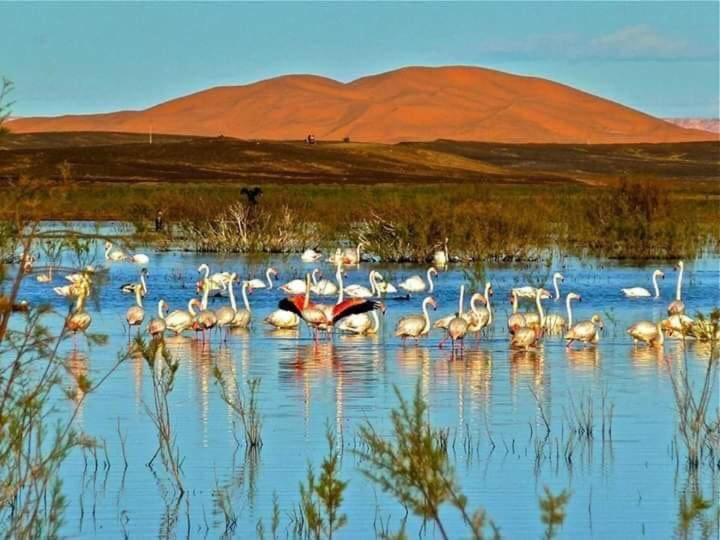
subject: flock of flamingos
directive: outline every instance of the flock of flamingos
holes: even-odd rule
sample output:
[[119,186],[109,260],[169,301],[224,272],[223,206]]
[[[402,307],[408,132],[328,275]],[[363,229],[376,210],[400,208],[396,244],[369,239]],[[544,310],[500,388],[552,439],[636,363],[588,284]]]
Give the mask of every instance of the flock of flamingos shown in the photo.
[[[321,278],[319,268],[307,273],[304,279],[295,279],[278,287],[286,295],[278,304],[278,309],[264,319],[265,323],[279,329],[297,328],[303,320],[316,340],[335,331],[363,335],[377,334],[380,324],[378,312],[385,313],[385,300],[400,292],[405,300],[419,294],[427,294],[421,302],[421,313],[404,316],[397,323],[394,334],[405,342],[409,338],[418,341],[436,328],[446,333],[439,346],[449,339],[453,349],[462,351],[465,338],[472,334],[478,335],[495,322],[492,304],[493,288],[489,281],[482,292],[474,292],[470,297],[469,310],[465,310],[465,285],[460,287],[457,311],[432,322],[428,308],[438,309],[432,294],[435,286],[433,279],[437,274],[436,266],[445,268],[449,261],[447,248],[433,253],[433,263],[424,276],[414,275],[395,285],[386,281],[378,270],[370,270],[368,277],[369,286],[344,283],[344,267],[359,264],[361,257],[359,245],[356,249],[338,249],[326,261],[335,267],[335,281]],[[241,307],[235,296],[236,273],[225,272],[211,273],[207,264],[198,267],[197,293],[201,296],[190,298],[186,309],[178,309],[168,313],[168,304],[161,298],[157,306],[157,316],[147,322],[147,331],[154,339],[161,339],[167,331],[178,336],[186,332],[200,333],[204,341],[208,332],[215,329],[225,332],[234,328],[248,328],[253,320],[248,294],[256,289],[272,289],[279,272],[269,267],[264,279],[240,280]],[[509,293],[513,313],[506,319],[511,348],[521,350],[534,350],[546,335],[563,336],[569,348],[575,341],[589,346],[597,343],[604,323],[596,313],[588,320],[573,322],[572,301],[582,301],[581,295],[571,292],[565,295],[566,314],[544,312],[543,299],[561,300],[560,285],[565,278],[556,271],[552,280],[554,291],[528,286],[513,288]],[[668,318],[657,322],[642,320],[626,329],[635,344],[643,343],[649,346],[662,346],[665,337],[692,337],[693,319],[685,314],[685,306],[681,298],[684,265],[681,260],[676,267],[677,275],[676,296],[667,308]],[[54,289],[57,294],[75,299],[74,307],[66,319],[65,328],[73,334],[86,332],[93,320],[84,306],[92,285],[93,268],[64,277],[71,283]],[[135,302],[126,312],[127,325],[140,330],[147,316],[143,300],[148,291],[145,267],[138,282],[123,284],[120,288],[123,293],[134,294]],[[131,255],[106,243],[105,258],[109,263],[127,261],[142,265],[149,263],[149,257],[141,254]],[[660,294],[657,280],[664,277],[663,271],[655,270],[652,275],[653,291],[640,287],[621,289],[627,298],[658,298]],[[313,250],[306,250],[300,257],[304,263],[319,263],[325,256]],[[227,296],[227,304],[213,310],[208,307],[209,296]],[[519,311],[520,302],[533,302],[535,311]],[[318,303],[316,297],[336,298],[332,303]]]

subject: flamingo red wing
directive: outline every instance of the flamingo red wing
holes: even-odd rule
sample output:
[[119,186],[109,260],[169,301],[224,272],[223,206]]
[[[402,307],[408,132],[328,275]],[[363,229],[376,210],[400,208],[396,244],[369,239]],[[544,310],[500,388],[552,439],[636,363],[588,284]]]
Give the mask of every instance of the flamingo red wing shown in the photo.
[[354,314],[366,313],[375,309],[383,309],[384,307],[382,303],[375,301],[356,298],[352,298],[344,301],[334,306],[333,311],[333,324],[345,317]]

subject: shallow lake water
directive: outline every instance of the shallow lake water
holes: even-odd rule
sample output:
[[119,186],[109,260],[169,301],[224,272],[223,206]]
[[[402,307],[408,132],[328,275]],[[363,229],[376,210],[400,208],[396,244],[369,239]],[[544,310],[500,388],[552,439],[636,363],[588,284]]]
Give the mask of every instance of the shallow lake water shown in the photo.
[[[274,332],[262,321],[282,296],[279,290],[255,290],[250,297],[254,322],[250,331],[233,333],[225,344],[216,333],[207,344],[192,336],[169,345],[180,366],[168,401],[188,495],[177,508],[161,464],[152,472],[146,465],[157,447],[157,436],[144,404],[152,404],[152,373],[141,359],[129,359],[80,407],[76,427],[105,443],[111,467],[104,467],[102,450],[98,470],[78,452],[63,467],[62,477],[69,504],[63,532],[71,537],[164,536],[218,537],[226,526],[212,496],[218,485],[228,489],[238,519],[234,537],[254,537],[260,518],[268,535],[275,492],[281,508],[281,536],[285,538],[290,514],[299,502],[299,482],[305,479],[308,461],[317,468],[327,450],[326,425],[337,431],[342,449],[342,477],[349,481],[343,506],[349,520],[337,538],[371,538],[382,520],[397,531],[405,511],[358,472],[358,460],[353,452],[358,426],[368,420],[382,433],[390,432],[389,411],[397,405],[394,388],[410,398],[418,381],[434,427],[450,428],[449,454],[471,508],[482,507],[508,538],[536,538],[542,535],[538,499],[546,485],[555,493],[567,488],[572,494],[560,537],[668,538],[678,525],[679,496],[689,487],[685,464],[675,458],[676,412],[669,372],[680,367],[685,356],[691,378],[701,380],[709,351],[707,346],[668,341],[662,349],[633,348],[624,328],[639,319],[662,319],[674,293],[676,275],[670,261],[653,263],[640,267],[556,257],[550,266],[485,265],[482,269],[454,264],[436,279],[437,316],[454,312],[460,283],[491,281],[496,319],[493,330],[478,341],[469,338],[462,358],[437,345],[442,335],[438,329],[419,344],[403,344],[392,334],[397,320],[408,313],[419,313],[422,294],[405,301],[390,300],[377,337],[340,336],[314,344],[306,328],[293,332]],[[506,329],[509,289],[540,278],[549,289],[552,272],[558,270],[566,276],[560,290],[581,293],[584,302],[575,304],[574,318],[579,321],[599,312],[605,320],[605,330],[597,347],[567,349],[559,338],[547,337],[538,353],[512,353]],[[279,285],[315,267],[294,256],[233,257],[144,250],[150,256],[146,321],[163,297],[173,309],[185,307],[194,290],[198,264],[208,262],[212,271],[229,270],[260,278],[269,263],[280,271]],[[84,339],[64,342],[61,352],[71,369],[99,379],[129,342],[123,315],[134,299],[118,290],[121,283],[137,280],[138,266],[122,263],[110,265],[108,280],[88,309],[93,318],[92,331],[108,335],[108,344],[88,348]],[[220,398],[213,372],[215,366],[241,382],[259,376],[264,447],[255,455],[247,456],[233,438],[233,413]],[[690,314],[720,306],[718,258],[685,262],[684,300]],[[564,458],[572,410],[590,397],[595,411],[593,438],[577,437],[571,463]],[[346,283],[366,283],[369,269],[377,269],[395,283],[413,274],[424,274],[425,267],[365,263],[347,270]],[[20,297],[34,304],[48,302],[64,315],[68,302],[52,293],[52,286],[65,284],[59,275],[51,285],[26,279]],[[651,289],[650,274],[655,267],[665,271],[661,299],[625,299],[619,288],[641,286]],[[468,537],[457,511],[447,506],[442,515],[451,538]],[[718,492],[713,470],[705,466],[698,480],[704,497],[716,500]],[[437,530],[410,515],[406,528],[409,536],[439,537]],[[540,403],[552,427],[539,460],[535,452],[545,433]],[[613,405],[612,433],[603,430],[603,394],[606,410]],[[118,428],[127,435],[127,471],[123,467]],[[564,302],[544,301],[547,312],[564,312]],[[334,274],[329,264],[321,264],[328,279]],[[63,319],[57,316],[51,324],[57,332]],[[210,304],[216,308],[228,301],[219,297]],[[71,410],[72,403],[64,402],[58,406]]]

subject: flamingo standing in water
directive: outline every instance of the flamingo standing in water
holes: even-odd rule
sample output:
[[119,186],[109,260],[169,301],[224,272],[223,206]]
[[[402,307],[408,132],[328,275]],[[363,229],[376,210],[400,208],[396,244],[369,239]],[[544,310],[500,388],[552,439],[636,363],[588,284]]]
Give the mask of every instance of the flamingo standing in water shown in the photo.
[[165,313],[168,307],[166,302],[161,299],[158,303],[158,309],[157,318],[151,319],[148,325],[148,333],[154,338],[162,336],[167,328],[167,325],[165,319]]
[[676,288],[676,295],[675,299],[668,307],[667,311],[669,316],[678,315],[684,315],[685,311],[685,306],[681,298],[682,283],[684,268],[684,263],[682,260],[677,263],[676,269],[678,273]]
[[78,284],[81,288],[78,293],[76,303],[72,311],[65,320],[64,328],[73,334],[73,341],[78,332],[85,333],[92,322],[92,318],[85,310],[85,301],[89,293],[89,282],[87,281]]
[[148,272],[146,268],[142,268],[140,272],[139,282],[131,283],[126,283],[121,285],[120,289],[122,293],[127,294],[134,293],[135,287],[138,283],[141,287],[141,293],[143,297],[147,294],[147,285],[146,280],[148,276]]
[[[217,323],[217,319],[215,313],[211,310],[209,310],[207,305],[208,301],[208,297],[211,286],[210,279],[204,278],[203,295],[200,306],[201,308],[200,312],[194,315],[192,327],[195,332],[202,332],[203,342],[205,339],[206,331],[215,327]],[[187,307],[191,308],[191,304]]]
[[142,302],[141,287],[140,285],[135,285],[134,289],[136,305],[129,308],[126,313],[126,320],[128,324],[128,330],[134,326],[140,326],[144,319],[145,313]]
[[278,278],[278,272],[275,268],[269,267],[266,271],[265,275],[266,277],[266,281],[256,278],[249,280],[249,286],[251,290],[258,289],[262,289],[266,288],[269,290],[273,288],[273,278],[276,279]]
[[566,346],[569,349],[574,341],[579,341],[585,344],[595,344],[599,342],[599,331],[604,328],[603,322],[600,316],[595,313],[590,320],[582,321],[571,327],[565,336]]
[[464,351],[464,338],[468,330],[468,321],[463,316],[464,285],[461,285],[458,312],[454,318],[449,321],[447,332],[447,337],[451,339],[453,354],[455,351],[457,342],[460,341],[460,351]]
[[435,251],[433,255],[433,264],[443,269],[447,267],[449,260],[448,243],[448,239],[449,238],[445,237],[443,245],[443,249]]
[[571,301],[573,300],[582,301],[581,295],[571,292],[566,295],[566,303],[567,321],[562,315],[555,313],[548,314],[545,318],[544,330],[550,335],[562,335],[566,329],[572,327],[572,314]]
[[335,305],[330,316],[323,310],[310,302],[310,276],[309,273],[306,277],[306,293],[304,297],[298,296],[282,299],[277,306],[282,310],[290,311],[301,317],[314,332],[314,336],[317,341],[319,330],[329,331],[337,323],[346,317],[355,314],[364,313],[378,309],[384,311],[384,305],[380,302],[356,298],[345,300]]
[[[642,287],[635,287],[631,288],[625,288],[621,290],[626,297],[639,298],[647,297],[651,297],[652,293],[646,289]],[[654,289],[654,297],[657,298],[660,296],[660,293],[657,281],[658,277],[664,280],[664,274],[661,270],[657,269],[652,273],[652,282]]]
[[195,297],[189,301],[187,311],[182,309],[174,310],[165,317],[165,321],[167,329],[173,332],[177,336],[178,336],[191,327],[195,316],[193,309],[193,305],[200,305],[200,303]]
[[123,261],[127,259],[127,255],[122,251],[117,249],[113,249],[113,244],[107,240],[105,243],[105,259],[114,262],[118,262]]
[[428,306],[432,306],[435,311],[437,308],[437,304],[434,298],[428,296],[423,300],[422,307],[422,315],[409,315],[402,318],[398,321],[395,331],[395,335],[401,338],[404,345],[406,338],[415,338],[418,343],[420,338],[428,335],[432,326],[428,311]]
[[427,285],[421,276],[417,275],[413,275],[397,285],[409,293],[416,293],[425,291],[427,289],[429,293],[432,293],[434,289],[434,283],[432,279],[433,275],[437,276],[437,270],[433,267],[431,267],[426,271]]
[[633,338],[633,343],[635,346],[638,342],[642,342],[649,346],[662,346],[664,342],[664,336],[660,322],[656,323],[644,320],[645,321],[640,321],[632,325],[627,329],[627,333]]
[[304,262],[316,262],[322,258],[322,254],[318,252],[313,249],[306,249],[301,255],[300,259]]
[[545,322],[544,311],[542,307],[541,299],[543,295],[542,289],[536,289],[535,294],[535,298],[538,315],[538,320],[529,322],[526,314],[525,321],[526,325],[522,327],[515,327],[512,332],[511,344],[511,348],[516,349],[528,350],[537,347],[543,334],[543,329]]

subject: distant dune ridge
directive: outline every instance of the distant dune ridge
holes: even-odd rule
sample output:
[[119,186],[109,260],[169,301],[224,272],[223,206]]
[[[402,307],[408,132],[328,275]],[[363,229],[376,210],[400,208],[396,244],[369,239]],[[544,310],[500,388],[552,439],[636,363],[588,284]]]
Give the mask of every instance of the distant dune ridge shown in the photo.
[[340,140],[348,136],[351,140],[389,143],[444,139],[514,143],[617,143],[713,140],[718,138],[704,131],[683,128],[608,100],[544,79],[514,75],[478,67],[409,67],[343,83],[319,76],[305,75],[288,75],[246,85],[217,87],[175,99],[141,111],[126,111],[102,114],[16,119],[8,124],[14,132],[84,131],[150,132],[172,134],[211,136],[223,135],[246,139],[297,140],[312,132],[319,140]]
[[701,130],[713,133],[720,134],[720,118],[666,118],[665,120],[676,125],[686,128]]

